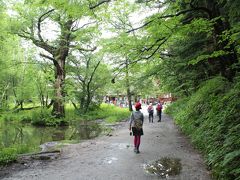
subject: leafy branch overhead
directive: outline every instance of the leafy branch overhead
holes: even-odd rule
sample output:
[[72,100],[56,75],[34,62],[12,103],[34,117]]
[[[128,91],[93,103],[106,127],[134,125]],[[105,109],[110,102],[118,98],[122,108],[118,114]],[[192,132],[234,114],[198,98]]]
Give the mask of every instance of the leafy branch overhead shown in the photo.
[[[8,0],[3,0],[0,4],[0,111],[2,115],[0,119],[14,114],[14,118],[28,121],[33,124],[50,125],[66,125],[70,122],[86,117],[99,108],[104,96],[121,98],[121,104],[127,106],[132,111],[132,104],[139,99],[149,99],[149,97],[161,97],[166,94],[176,97],[177,101],[166,109],[174,118],[181,127],[183,131],[189,135],[195,144],[204,154],[207,163],[215,179],[231,180],[240,178],[239,144],[239,127],[240,51],[240,0],[138,0],[134,1],[124,0]],[[26,111],[31,112],[30,119],[19,115]],[[67,106],[72,108],[70,116]]]

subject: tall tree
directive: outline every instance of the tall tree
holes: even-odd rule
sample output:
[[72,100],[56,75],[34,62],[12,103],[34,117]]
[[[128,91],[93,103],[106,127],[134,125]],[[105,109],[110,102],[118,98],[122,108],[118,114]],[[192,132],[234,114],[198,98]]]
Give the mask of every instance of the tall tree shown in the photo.
[[[17,33],[19,36],[31,41],[38,47],[39,47],[45,51],[40,53],[40,55],[45,58],[46,58],[53,62],[55,75],[53,105],[52,114],[56,117],[63,117],[65,114],[64,106],[65,90],[64,91],[66,73],[65,68],[66,60],[72,47],[81,51],[93,51],[97,49],[89,44],[92,38],[87,31],[94,31],[93,22],[94,12],[93,14],[92,9],[97,8],[100,4],[95,1],[90,3],[87,1],[65,1],[67,0],[55,1],[50,0],[44,1],[35,1],[29,0],[22,4],[18,5],[17,8],[20,17],[23,20]],[[47,39],[47,30],[52,30],[48,33],[54,34],[55,29],[56,31],[54,40]],[[91,30],[87,29],[91,27]]]

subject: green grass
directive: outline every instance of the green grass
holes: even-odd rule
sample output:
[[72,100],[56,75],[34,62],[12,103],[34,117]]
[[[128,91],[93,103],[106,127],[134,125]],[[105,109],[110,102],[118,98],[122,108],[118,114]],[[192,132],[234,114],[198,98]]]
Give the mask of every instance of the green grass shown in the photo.
[[86,119],[90,119],[94,120],[99,119],[104,119],[107,121],[105,122],[112,123],[117,122],[128,118],[130,116],[130,112],[129,112],[128,108],[123,108],[117,107],[113,105],[107,104],[101,104],[100,108],[90,112],[87,114],[86,115]]
[[3,119],[1,120],[10,121],[16,121],[21,122],[19,121],[26,122],[31,122],[32,118],[32,111],[21,111],[17,112],[6,112],[2,113],[1,118],[0,116],[0,120]]
[[17,157],[17,153],[16,149],[12,148],[2,148],[4,149],[0,150],[0,165],[3,165],[11,163],[15,161],[16,161]]
[[26,145],[13,145],[13,146],[5,148],[1,148],[0,153],[0,166],[3,165],[9,164],[16,161],[18,156],[18,154],[22,154],[30,152],[31,152],[35,151],[28,146]]
[[19,122],[30,123],[37,126],[51,126],[66,125],[72,122],[73,121],[90,120],[94,120],[101,119],[106,120],[106,122],[111,123],[117,122],[125,119],[129,117],[130,113],[128,109],[129,108],[123,108],[117,107],[113,105],[107,104],[101,104],[99,108],[96,108],[96,109],[85,114],[79,114],[79,112],[75,110],[73,106],[69,104],[66,104],[65,111],[66,113],[65,118],[59,118],[61,119],[54,118],[51,114],[51,109],[42,109],[40,108],[29,110],[14,112],[5,112],[1,114],[0,120],[11,121],[15,121]]

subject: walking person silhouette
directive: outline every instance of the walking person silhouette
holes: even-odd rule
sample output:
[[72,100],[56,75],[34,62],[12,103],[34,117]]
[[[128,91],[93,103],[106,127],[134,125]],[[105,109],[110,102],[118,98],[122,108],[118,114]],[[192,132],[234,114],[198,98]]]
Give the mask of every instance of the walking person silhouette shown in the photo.
[[152,103],[150,103],[147,110],[148,110],[149,116],[149,123],[152,122],[153,124],[153,119],[154,109],[152,105]]
[[143,130],[142,125],[143,127],[144,118],[143,113],[140,111],[141,107],[141,103],[137,102],[135,105],[135,107],[136,111],[133,111],[130,118],[129,129],[131,132],[131,129],[134,137],[134,152],[138,154],[139,152],[140,154],[139,148],[141,141],[141,137],[143,134]]

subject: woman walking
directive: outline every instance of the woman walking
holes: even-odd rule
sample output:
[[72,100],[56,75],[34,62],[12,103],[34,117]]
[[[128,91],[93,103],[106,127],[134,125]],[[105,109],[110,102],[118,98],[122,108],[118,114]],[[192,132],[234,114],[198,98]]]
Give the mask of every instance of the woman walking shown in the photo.
[[139,152],[140,154],[139,148],[141,141],[141,135],[143,135],[143,129],[142,127],[144,119],[143,113],[140,111],[141,107],[141,103],[137,102],[135,105],[135,107],[136,111],[132,112],[130,119],[130,122],[129,129],[131,132],[131,129],[134,137],[134,152],[138,154]]
[[152,105],[152,103],[150,103],[147,110],[148,110],[149,116],[149,123],[153,123],[153,119],[154,109]]

